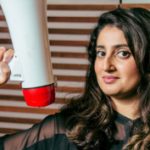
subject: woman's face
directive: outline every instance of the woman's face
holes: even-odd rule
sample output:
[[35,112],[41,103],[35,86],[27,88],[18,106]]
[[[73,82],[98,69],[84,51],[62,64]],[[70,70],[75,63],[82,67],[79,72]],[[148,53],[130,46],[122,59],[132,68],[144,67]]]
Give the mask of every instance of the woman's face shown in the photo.
[[133,97],[133,92],[135,95],[135,91],[137,88],[138,84],[140,80],[140,76],[136,63],[129,47],[125,38],[124,34],[121,30],[116,27],[112,26],[105,26],[101,31],[98,37],[96,50],[97,54],[95,62],[95,70],[98,83],[102,91],[107,95],[113,98],[124,98],[132,95]]

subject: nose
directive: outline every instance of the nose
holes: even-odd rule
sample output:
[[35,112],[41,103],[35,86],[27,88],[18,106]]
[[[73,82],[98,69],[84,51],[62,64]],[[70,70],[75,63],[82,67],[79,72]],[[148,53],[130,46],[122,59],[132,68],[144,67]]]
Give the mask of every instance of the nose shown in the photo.
[[113,58],[111,57],[105,57],[103,64],[103,67],[104,71],[108,72],[112,72],[116,70],[116,69]]

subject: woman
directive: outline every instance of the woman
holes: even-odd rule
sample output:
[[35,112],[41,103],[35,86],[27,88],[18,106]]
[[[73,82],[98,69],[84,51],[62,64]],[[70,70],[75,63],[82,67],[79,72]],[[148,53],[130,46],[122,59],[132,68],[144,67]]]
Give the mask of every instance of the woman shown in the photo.
[[[82,96],[74,99],[62,109],[60,113],[47,117],[40,123],[25,131],[11,135],[7,135],[1,138],[2,149],[8,150],[12,149],[19,150],[23,149],[32,150],[38,149],[47,150],[47,149],[54,150],[75,150],[79,149],[86,150],[122,150],[120,149],[129,150],[146,150],[150,149],[150,92],[150,83],[149,79],[150,63],[150,43],[149,45],[150,37],[150,11],[140,8],[124,9],[120,8],[106,13],[101,16],[97,25],[92,34],[88,49],[89,61],[89,68],[87,73],[85,90]],[[9,73],[9,69],[7,69],[7,63],[12,55],[12,50],[6,51],[3,49],[0,55],[1,59],[1,63],[6,62],[4,67],[7,71],[2,71],[1,79],[2,77],[6,78],[1,80],[1,84],[8,79]]]

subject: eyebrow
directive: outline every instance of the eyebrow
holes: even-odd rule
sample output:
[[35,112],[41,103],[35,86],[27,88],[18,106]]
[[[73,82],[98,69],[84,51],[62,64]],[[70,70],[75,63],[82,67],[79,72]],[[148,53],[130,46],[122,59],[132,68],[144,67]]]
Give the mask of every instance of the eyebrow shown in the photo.
[[[130,47],[126,44],[116,44],[118,45],[114,45],[113,48],[128,47]],[[96,48],[105,48],[105,46],[101,45],[97,45]]]

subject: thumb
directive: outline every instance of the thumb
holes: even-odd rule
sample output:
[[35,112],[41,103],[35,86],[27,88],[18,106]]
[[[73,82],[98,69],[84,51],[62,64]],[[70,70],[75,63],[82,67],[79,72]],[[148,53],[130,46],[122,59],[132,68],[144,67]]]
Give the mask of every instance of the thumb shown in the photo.
[[7,82],[10,76],[11,72],[11,71],[7,63],[3,62],[0,62],[0,85],[1,85]]

